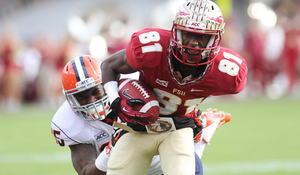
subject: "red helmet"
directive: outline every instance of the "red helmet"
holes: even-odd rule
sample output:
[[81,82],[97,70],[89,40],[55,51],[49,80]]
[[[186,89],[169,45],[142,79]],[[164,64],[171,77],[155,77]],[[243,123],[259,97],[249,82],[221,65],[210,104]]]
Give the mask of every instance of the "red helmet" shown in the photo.
[[[182,63],[188,65],[193,66],[197,66],[207,64],[211,62],[217,55],[219,51],[221,36],[224,31],[224,19],[221,11],[217,5],[213,2],[209,0],[188,0],[180,6],[176,14],[172,29],[172,35],[171,46],[176,49],[171,49],[174,57]],[[205,48],[195,48],[184,46],[182,42],[182,31],[191,32],[191,33],[211,35],[209,42]],[[187,49],[199,50],[199,54],[195,55],[192,55],[185,52],[186,48]],[[188,63],[189,59],[193,60],[197,60],[196,63]],[[181,54],[181,57],[177,55]]]
[[103,120],[109,112],[108,97],[107,95],[96,101],[85,105],[80,105],[74,95],[96,86],[101,85],[102,81],[100,68],[101,64],[96,58],[86,55],[82,55],[84,56],[79,56],[74,58],[67,63],[64,68],[62,73],[62,77],[63,91],[66,96],[67,100],[75,113],[79,114],[79,116],[86,120]]

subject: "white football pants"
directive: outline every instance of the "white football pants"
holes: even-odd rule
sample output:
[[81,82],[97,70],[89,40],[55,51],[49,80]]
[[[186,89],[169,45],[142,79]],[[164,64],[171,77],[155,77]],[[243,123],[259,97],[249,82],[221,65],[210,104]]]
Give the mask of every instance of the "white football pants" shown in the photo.
[[195,162],[193,132],[192,128],[184,128],[175,131],[159,134],[149,134],[145,132],[139,133],[127,133],[122,136],[118,141],[114,148],[108,161],[108,168],[107,175],[142,175],[146,174],[148,170],[154,155],[160,155],[161,163],[161,167],[165,175],[195,175]]

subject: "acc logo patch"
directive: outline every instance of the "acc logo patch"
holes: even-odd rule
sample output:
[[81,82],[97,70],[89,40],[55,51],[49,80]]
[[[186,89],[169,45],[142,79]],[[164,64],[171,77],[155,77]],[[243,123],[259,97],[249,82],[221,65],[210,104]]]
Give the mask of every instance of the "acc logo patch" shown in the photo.
[[109,137],[109,134],[105,131],[103,130],[101,131],[94,136],[97,142],[104,139]]

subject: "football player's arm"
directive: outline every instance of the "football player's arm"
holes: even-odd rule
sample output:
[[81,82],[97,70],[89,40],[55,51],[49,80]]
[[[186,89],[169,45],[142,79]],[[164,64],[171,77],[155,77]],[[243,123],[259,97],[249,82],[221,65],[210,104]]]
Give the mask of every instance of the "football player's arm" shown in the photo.
[[125,74],[132,73],[138,71],[138,70],[130,66],[127,60],[126,55],[126,50],[122,50],[118,52],[105,59],[101,65],[102,77],[102,81],[104,85],[104,88],[109,98],[110,102],[110,107],[115,115],[119,116],[122,122],[136,122],[142,125],[146,125],[149,123],[139,119],[145,117],[151,117],[151,114],[138,112],[133,110],[133,104],[142,104],[146,103],[140,99],[130,99],[126,100],[120,98],[118,91],[118,80],[121,73]]
[[130,66],[127,60],[126,55],[126,50],[124,49],[113,54],[102,62],[101,66],[102,74],[102,78],[103,84],[105,84],[110,81],[118,81],[118,79],[121,73],[125,74],[132,73],[137,71],[139,71],[134,68]]
[[78,145],[73,145],[69,146],[71,150],[71,152],[72,162],[75,169],[79,175],[106,175],[106,172],[100,171],[95,165],[95,161],[97,157],[97,153],[95,149],[92,145],[88,144],[76,144]]

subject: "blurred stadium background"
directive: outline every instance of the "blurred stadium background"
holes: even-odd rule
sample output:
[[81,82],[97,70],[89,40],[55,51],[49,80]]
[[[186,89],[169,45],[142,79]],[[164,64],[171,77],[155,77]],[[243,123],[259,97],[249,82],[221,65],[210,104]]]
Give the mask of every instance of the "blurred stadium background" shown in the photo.
[[[174,15],[177,8],[184,0],[153,0],[149,1],[129,0],[0,0],[0,126],[2,133],[0,137],[0,174],[76,174],[72,167],[68,148],[59,148],[50,132],[50,121],[56,110],[65,99],[61,91],[60,75],[63,67],[67,61],[78,55],[87,54],[92,55],[102,61],[109,55],[121,49],[125,48],[131,34],[136,31],[148,27],[171,28]],[[226,23],[221,45],[235,50],[246,59],[249,68],[248,83],[245,90],[237,95],[210,99],[201,106],[204,110],[209,107],[223,110],[232,114],[233,120],[220,129],[212,141],[212,145],[205,150],[203,158],[206,174],[276,174],[280,175],[300,173],[300,154],[299,150],[300,142],[297,136],[300,132],[297,125],[300,121],[298,109],[300,104],[300,63],[299,59],[300,39],[300,1],[296,0],[214,0],[222,10]]]

